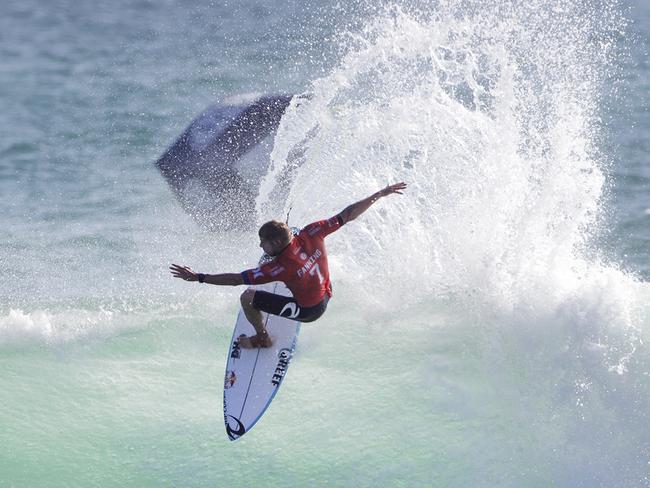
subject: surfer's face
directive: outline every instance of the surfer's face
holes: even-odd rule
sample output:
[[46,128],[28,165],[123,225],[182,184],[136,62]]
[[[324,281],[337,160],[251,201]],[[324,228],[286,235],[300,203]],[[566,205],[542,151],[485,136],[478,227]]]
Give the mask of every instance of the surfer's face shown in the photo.
[[267,255],[273,256],[277,255],[282,249],[278,249],[279,245],[279,241],[262,238],[260,238],[260,246]]

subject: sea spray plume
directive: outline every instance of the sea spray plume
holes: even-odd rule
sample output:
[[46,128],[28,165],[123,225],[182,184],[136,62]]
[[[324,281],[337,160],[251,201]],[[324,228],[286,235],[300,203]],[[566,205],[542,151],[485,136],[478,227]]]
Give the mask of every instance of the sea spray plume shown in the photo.
[[[280,127],[273,154],[273,167],[261,189],[258,207],[262,212],[270,205],[269,196],[277,185],[292,184],[287,201],[301,201],[302,194],[316,197],[316,202],[336,208],[327,195],[347,184],[351,190],[398,175],[413,179],[421,199],[409,212],[423,228],[412,226],[402,231],[417,239],[426,230],[428,248],[446,254],[441,277],[434,288],[456,288],[457,283],[445,283],[453,269],[461,284],[470,281],[463,274],[483,273],[485,259],[522,270],[517,260],[525,259],[525,266],[542,265],[559,254],[570,255],[583,243],[596,222],[604,175],[594,157],[593,134],[599,94],[597,59],[584,53],[593,43],[585,26],[575,20],[575,12],[569,11],[561,26],[547,26],[554,18],[549,8],[523,4],[517,8],[477,11],[474,16],[463,16],[449,6],[432,16],[414,16],[392,6],[352,41],[354,47],[329,76],[313,82],[310,100],[289,110]],[[297,153],[306,166],[295,173],[293,180],[277,182],[293,164]],[[547,37],[530,39],[530,30]],[[559,34],[574,47],[563,46]],[[272,216],[280,209],[274,208],[265,213]],[[525,257],[516,251],[528,247]]]
[[[292,220],[296,225],[339,211],[349,197],[391,179],[409,182],[408,196],[368,214],[330,242],[334,288],[353,290],[356,316],[421,317],[417,311],[436,312],[442,298],[458,308],[453,334],[464,334],[481,344],[488,381],[504,399],[500,413],[530,431],[549,451],[539,455],[552,469],[553,486],[644,486],[647,482],[648,359],[642,341],[648,333],[648,286],[621,272],[593,245],[603,226],[604,195],[610,155],[600,151],[604,128],[600,115],[607,103],[607,81],[616,74],[613,59],[619,53],[616,41],[625,27],[616,2],[600,1],[529,2],[441,2],[425,13],[392,6],[379,13],[362,31],[345,36],[349,49],[331,74],[312,83],[309,100],[288,110],[280,124],[272,155],[273,165],[264,182],[257,203],[261,215],[276,216],[293,203]],[[406,318],[390,321],[397,333],[417,333]],[[287,193],[277,206],[278,187]]]
[[[410,181],[409,198],[367,216],[332,246],[347,280],[373,283],[374,306],[388,309],[436,297],[450,297],[464,302],[479,314],[490,313],[553,315],[565,307],[590,308],[592,289],[621,281],[612,288],[614,309],[634,295],[634,281],[602,263],[591,243],[600,230],[606,160],[599,150],[602,94],[616,52],[614,40],[624,25],[613,2],[497,2],[486,9],[482,2],[444,2],[430,11],[410,11],[393,5],[384,9],[362,31],[344,36],[350,48],[330,75],[314,81],[307,99],[291,104],[280,125],[273,150],[271,170],[263,182],[257,204],[262,220],[284,214],[292,202],[294,223],[305,223],[316,211],[325,215],[336,211],[348,197],[391,180]],[[589,318],[593,336],[612,323],[608,313]],[[615,321],[622,330],[634,326],[626,304]]]

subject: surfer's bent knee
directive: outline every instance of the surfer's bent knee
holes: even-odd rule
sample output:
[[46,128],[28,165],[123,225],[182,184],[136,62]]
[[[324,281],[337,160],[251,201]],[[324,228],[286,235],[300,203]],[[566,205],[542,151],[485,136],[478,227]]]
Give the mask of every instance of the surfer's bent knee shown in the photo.
[[255,294],[255,290],[251,289],[247,289],[241,294],[240,299],[242,306],[246,307],[246,306],[250,307],[252,304]]

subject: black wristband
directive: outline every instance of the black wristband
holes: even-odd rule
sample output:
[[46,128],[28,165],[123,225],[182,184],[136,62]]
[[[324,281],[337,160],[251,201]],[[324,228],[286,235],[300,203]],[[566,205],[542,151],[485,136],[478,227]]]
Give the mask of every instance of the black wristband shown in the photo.
[[199,284],[200,283],[204,283],[204,282],[206,275],[202,273],[198,273],[197,275]]

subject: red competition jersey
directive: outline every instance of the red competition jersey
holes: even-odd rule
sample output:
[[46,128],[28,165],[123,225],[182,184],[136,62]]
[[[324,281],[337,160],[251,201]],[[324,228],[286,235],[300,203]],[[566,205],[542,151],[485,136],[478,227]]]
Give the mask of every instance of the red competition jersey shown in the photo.
[[326,294],[331,297],[332,293],[329,275],[328,263],[324,240],[326,236],[340,228],[342,224],[342,218],[338,215],[328,219],[312,223],[303,228],[300,232],[282,252],[271,261],[255,269],[250,269],[242,272],[243,281],[247,284],[261,284],[276,281],[283,281],[289,289],[300,306],[305,307],[314,306],[321,302]]

